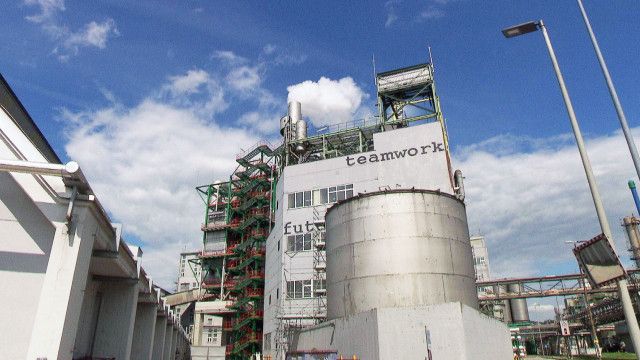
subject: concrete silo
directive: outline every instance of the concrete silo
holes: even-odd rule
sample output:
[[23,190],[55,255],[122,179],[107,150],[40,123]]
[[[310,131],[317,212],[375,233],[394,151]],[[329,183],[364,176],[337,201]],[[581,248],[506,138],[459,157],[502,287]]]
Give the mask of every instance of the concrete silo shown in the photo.
[[330,209],[326,216],[327,246],[327,315],[330,320],[378,308],[388,308],[429,305],[452,302],[459,302],[475,309],[478,307],[473,262],[464,203],[453,196],[435,191],[417,190],[396,190],[359,195],[347,200]]

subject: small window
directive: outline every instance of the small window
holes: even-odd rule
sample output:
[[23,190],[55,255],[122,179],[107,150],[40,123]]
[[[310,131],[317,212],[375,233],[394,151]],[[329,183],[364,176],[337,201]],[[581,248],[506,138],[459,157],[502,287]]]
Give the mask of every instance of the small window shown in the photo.
[[288,209],[295,208],[295,195],[293,192],[292,194],[288,194]]
[[328,203],[328,189],[326,188],[322,189],[320,189],[320,191],[321,203],[324,204]]
[[295,251],[295,235],[291,235],[287,237],[287,251]]
[[312,240],[311,233],[305,233],[307,234],[289,235],[287,238],[287,251],[291,252],[308,251],[312,249]]
[[303,193],[301,192],[295,194],[295,207],[298,208],[303,206]]
[[277,250],[279,253],[280,249],[280,240],[278,240],[277,245]]
[[311,206],[312,204],[311,191],[305,191],[303,197],[303,206]]
[[303,248],[303,240],[304,236],[302,235],[296,235],[295,242],[295,250],[293,251],[301,251]]
[[329,198],[329,203],[332,203],[337,201],[337,194],[335,190],[335,187],[331,187],[333,188],[329,188],[328,196]]
[[307,251],[311,250],[312,244],[311,233],[307,233],[302,236],[304,237],[303,244],[303,250]]

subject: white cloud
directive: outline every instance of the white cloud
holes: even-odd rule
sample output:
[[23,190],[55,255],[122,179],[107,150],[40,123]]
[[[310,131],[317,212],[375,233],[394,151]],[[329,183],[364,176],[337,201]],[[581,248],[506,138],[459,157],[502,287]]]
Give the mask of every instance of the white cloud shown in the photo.
[[248,131],[253,132],[257,132],[261,134],[267,135],[272,134],[279,130],[279,120],[282,115],[279,116],[274,114],[270,115],[256,111],[251,111],[244,114],[239,118],[238,123],[239,125],[243,125],[247,127]]
[[396,12],[396,6],[400,4],[402,2],[399,0],[388,0],[384,5],[387,11],[387,15],[385,23],[385,28],[389,28],[398,20],[398,16]]
[[299,101],[302,105],[303,115],[309,117],[315,126],[319,126],[349,121],[359,109],[363,99],[368,95],[357,85],[351,77],[347,77],[337,80],[322,77],[316,82],[308,80],[288,87],[288,101]]
[[[144,241],[145,267],[151,276],[169,289],[174,279],[178,252],[184,249],[192,250],[201,248],[201,233],[199,229],[204,207],[195,190],[195,186],[227,178],[236,166],[235,155],[242,148],[247,149],[259,139],[252,133],[237,127],[222,127],[199,111],[200,105],[197,100],[192,100],[191,105],[180,105],[152,95],[129,109],[117,104],[93,111],[75,112],[63,111],[62,117],[68,120],[66,124],[67,143],[65,149],[69,156],[80,163],[99,199],[118,221],[123,222],[125,233],[134,234]],[[190,77],[191,72],[181,77],[172,77],[173,81]],[[184,86],[185,91],[192,88]]]
[[277,48],[275,45],[271,44],[268,44],[263,47],[263,52],[268,55],[273,53]]
[[52,18],[56,12],[65,10],[64,0],[25,0],[25,5],[36,6],[40,6],[40,13],[25,17],[26,19],[32,22],[37,23],[41,23],[47,20]]
[[76,49],[81,46],[92,46],[101,49],[105,48],[108,37],[114,35],[120,35],[116,27],[113,19],[108,19],[101,23],[93,21],[85,25],[84,29],[78,32],[70,33],[64,43],[65,47],[72,49]]
[[260,85],[262,81],[258,67],[243,66],[239,66],[231,70],[227,76],[226,80],[231,87],[236,90],[244,93],[249,92],[255,89]]
[[57,56],[60,61],[67,61],[73,56],[77,55],[81,47],[92,47],[100,49],[106,48],[107,42],[110,37],[119,35],[119,32],[113,19],[109,18],[102,22],[92,21],[86,24],[81,30],[75,31],[70,30],[66,25],[60,24],[57,18],[57,13],[66,10],[63,0],[25,0],[25,5],[36,6],[40,7],[40,12],[26,17],[27,20],[40,25],[43,31],[46,33],[55,41],[56,45],[52,52]]
[[234,65],[244,64],[248,62],[248,59],[245,58],[236,54],[232,51],[226,50],[216,50],[211,56],[211,58],[216,59],[222,60],[229,64]]
[[420,12],[419,16],[419,20],[427,20],[440,18],[445,16],[445,13],[442,9],[435,6],[429,6],[428,8]]
[[206,71],[199,69],[193,69],[195,70],[190,70],[184,75],[178,75],[169,77],[170,83],[165,87],[174,95],[187,94],[192,94],[200,91],[200,87],[210,81],[210,76]]
[[[500,136],[455,152],[453,164],[464,172],[467,195],[466,202],[471,233],[483,233],[488,241],[493,277],[537,275],[551,275],[549,269],[562,267],[577,271],[571,248],[564,241],[586,240],[598,234],[600,230],[582,166],[575,144],[570,134],[546,139],[531,139],[508,136]],[[636,211],[626,181],[636,177],[625,142],[620,133],[614,134],[587,139],[587,147],[620,256],[627,261],[629,257],[625,249],[625,236],[620,225],[620,219]],[[633,129],[636,135],[640,134],[639,129]]]
[[169,76],[169,83],[164,85],[160,93],[157,98],[172,105],[191,109],[195,112],[204,117],[209,117],[215,114],[225,111],[229,105],[225,98],[225,90],[217,79],[204,70],[200,69],[188,70],[184,75]]

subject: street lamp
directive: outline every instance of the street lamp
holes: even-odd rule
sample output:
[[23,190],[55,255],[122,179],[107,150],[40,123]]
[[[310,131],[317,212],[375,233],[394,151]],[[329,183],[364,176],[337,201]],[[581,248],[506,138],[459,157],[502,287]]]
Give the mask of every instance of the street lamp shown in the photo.
[[[613,248],[613,239],[610,228],[591,166],[589,158],[585,148],[584,142],[570,98],[554,51],[546,28],[542,20],[525,23],[507,28],[502,31],[505,37],[509,38],[540,30],[541,30],[545,41],[567,110],[579,152],[602,232],[607,239],[612,242]],[[627,280],[624,278],[617,281],[618,288],[625,317],[634,349],[640,349],[640,331],[631,300],[628,289]],[[636,350],[636,360],[640,360],[640,351]]]
[[602,54],[584,7],[581,0],[577,0],[584,21],[588,31],[601,68],[617,114],[624,135],[638,176],[640,179],[640,157],[638,154],[637,148],[627,122],[627,120],[623,110],[603,56]]
[[[541,355],[545,355],[544,349],[544,345],[542,339],[542,330],[540,321],[538,321],[538,330],[540,345],[540,351]],[[537,310],[539,314],[540,312],[540,303],[534,303],[534,306]]]

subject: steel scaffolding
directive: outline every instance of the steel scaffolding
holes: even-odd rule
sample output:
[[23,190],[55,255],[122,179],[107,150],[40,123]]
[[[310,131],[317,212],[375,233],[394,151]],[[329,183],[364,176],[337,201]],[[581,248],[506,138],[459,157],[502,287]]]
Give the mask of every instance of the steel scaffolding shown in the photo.
[[272,196],[278,174],[273,146],[265,142],[260,142],[236,158],[239,165],[228,182],[201,186],[196,188],[206,202],[205,220],[202,226],[204,247],[200,257],[205,274],[203,280],[202,287],[215,299],[231,301],[226,309],[217,314],[223,317],[223,331],[228,334],[227,339],[226,355],[228,359],[244,359],[261,352],[262,344],[265,243],[273,225],[274,197]]

